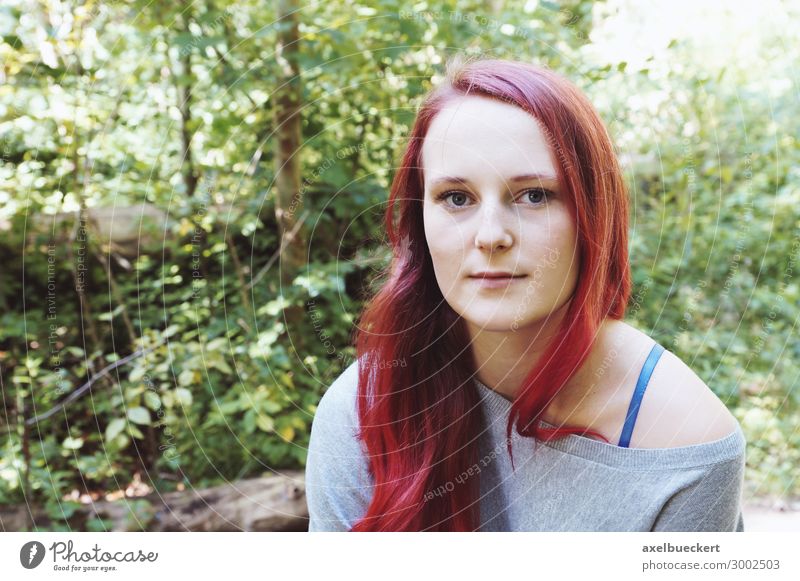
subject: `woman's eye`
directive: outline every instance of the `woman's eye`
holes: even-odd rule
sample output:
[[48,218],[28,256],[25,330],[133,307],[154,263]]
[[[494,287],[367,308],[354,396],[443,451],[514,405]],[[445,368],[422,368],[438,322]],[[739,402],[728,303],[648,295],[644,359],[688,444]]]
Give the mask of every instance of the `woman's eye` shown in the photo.
[[532,189],[526,190],[522,197],[529,201],[530,201],[537,205],[542,203],[550,196],[550,192],[548,190],[541,188],[534,188]]
[[464,206],[468,201],[468,197],[465,193],[456,191],[452,191],[450,192],[446,192],[437,197],[440,200],[444,200],[449,198],[453,206],[460,207]]
[[[534,205],[541,205],[552,195],[552,191],[542,188],[532,188],[525,191],[517,200],[530,202]],[[449,200],[450,207],[466,207],[469,203],[469,197],[466,193],[458,191],[448,191],[437,196],[437,200]]]

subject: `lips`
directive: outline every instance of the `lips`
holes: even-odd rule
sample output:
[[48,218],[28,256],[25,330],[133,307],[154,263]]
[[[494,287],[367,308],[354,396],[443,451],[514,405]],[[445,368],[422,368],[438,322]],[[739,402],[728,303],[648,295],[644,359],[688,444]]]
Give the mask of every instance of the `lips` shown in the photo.
[[526,275],[515,275],[505,272],[485,272],[483,273],[477,273],[468,277],[481,289],[490,292],[500,290],[504,291],[515,284],[519,280],[526,277]]
[[506,272],[480,272],[469,276],[470,278],[485,279],[500,279],[521,278],[527,275],[514,275],[510,273]]

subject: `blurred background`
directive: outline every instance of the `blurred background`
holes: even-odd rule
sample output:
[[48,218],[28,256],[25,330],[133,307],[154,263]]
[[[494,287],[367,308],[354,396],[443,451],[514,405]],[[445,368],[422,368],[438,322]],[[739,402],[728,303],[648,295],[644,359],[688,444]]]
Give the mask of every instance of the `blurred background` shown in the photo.
[[0,526],[5,530],[305,530],[302,477],[311,422],[320,396],[354,356],[350,338],[361,307],[389,258],[382,221],[388,189],[419,99],[441,77],[445,60],[455,52],[532,61],[553,68],[580,86],[595,104],[616,143],[630,189],[633,292],[627,319],[686,361],[736,415],[748,437],[745,529],[793,527],[769,517],[799,508],[800,423],[798,309],[800,294],[800,88],[800,8],[797,2],[768,1],[756,3],[510,0],[401,2],[394,0],[303,2],[292,0],[107,1],[5,0],[0,8],[0,388]]

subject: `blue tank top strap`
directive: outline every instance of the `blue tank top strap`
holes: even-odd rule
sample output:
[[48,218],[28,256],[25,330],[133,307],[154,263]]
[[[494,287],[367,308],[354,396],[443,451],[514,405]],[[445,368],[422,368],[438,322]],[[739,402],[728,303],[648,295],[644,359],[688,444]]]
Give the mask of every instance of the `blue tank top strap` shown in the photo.
[[628,447],[644,393],[648,383],[656,364],[665,350],[666,349],[657,342],[651,350],[644,364],[638,379],[636,387],[627,412],[625,422],[619,442],[619,447]]

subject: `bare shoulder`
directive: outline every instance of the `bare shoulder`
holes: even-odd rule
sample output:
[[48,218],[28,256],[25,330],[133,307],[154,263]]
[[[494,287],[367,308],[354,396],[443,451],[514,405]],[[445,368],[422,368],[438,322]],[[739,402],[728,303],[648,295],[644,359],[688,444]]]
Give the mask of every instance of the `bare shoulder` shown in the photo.
[[[667,349],[661,356],[654,368],[642,400],[630,444],[630,448],[669,448],[693,445],[716,441],[726,437],[737,429],[738,422],[725,405],[697,374],[688,365]],[[622,399],[616,408],[617,412],[624,408],[623,419],[642,366],[653,345],[653,340],[646,334],[623,322],[628,328],[622,331],[635,340],[632,344],[639,344],[641,348],[633,350],[635,363],[627,366],[629,371],[623,384],[626,388],[620,391],[628,397]],[[616,434],[621,432],[621,423]]]

